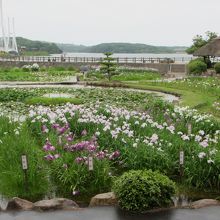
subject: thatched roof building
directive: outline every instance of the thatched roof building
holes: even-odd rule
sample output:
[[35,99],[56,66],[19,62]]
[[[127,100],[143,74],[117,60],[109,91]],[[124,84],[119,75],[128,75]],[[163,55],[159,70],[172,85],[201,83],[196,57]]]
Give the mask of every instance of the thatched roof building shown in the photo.
[[220,37],[213,39],[211,42],[202,47],[196,51],[195,52],[193,55],[196,56],[201,56],[206,57],[204,56],[220,57]]

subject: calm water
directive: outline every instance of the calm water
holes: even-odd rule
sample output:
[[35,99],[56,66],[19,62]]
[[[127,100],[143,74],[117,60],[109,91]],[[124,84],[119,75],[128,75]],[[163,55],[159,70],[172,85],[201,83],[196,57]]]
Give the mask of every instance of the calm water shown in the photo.
[[29,212],[7,213],[0,213],[0,220],[45,220],[43,219],[50,220],[219,220],[220,212],[219,207],[210,207],[196,210],[186,209],[175,209],[171,210],[145,214],[132,214],[121,211],[119,209],[112,207],[101,207],[99,208],[89,208],[79,211],[73,211],[71,212],[67,211],[47,212],[43,213],[35,212]]

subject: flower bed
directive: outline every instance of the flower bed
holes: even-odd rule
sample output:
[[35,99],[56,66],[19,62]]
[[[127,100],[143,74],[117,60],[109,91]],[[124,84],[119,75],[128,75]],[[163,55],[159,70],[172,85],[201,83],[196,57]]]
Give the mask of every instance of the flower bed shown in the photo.
[[[68,104],[56,107],[30,106],[28,118],[23,123],[4,121],[0,126],[0,169],[5,171],[0,174],[0,179],[4,184],[0,182],[0,192],[8,196],[14,195],[22,197],[24,193],[18,185],[22,186],[24,182],[20,165],[20,154],[25,153],[35,161],[28,172],[28,179],[31,183],[28,190],[32,190],[32,197],[39,199],[39,195],[51,193],[68,197],[79,195],[84,196],[111,190],[113,177],[121,175],[124,171],[148,169],[159,171],[174,180],[179,182],[180,176],[179,153],[184,150],[185,157],[183,169],[184,171],[181,180],[190,187],[195,187],[201,190],[220,190],[219,174],[220,164],[220,125],[208,115],[199,115],[196,110],[173,106],[157,99],[148,99],[145,104],[138,101],[142,107],[139,111],[135,108],[129,108],[132,96],[126,96],[118,97],[122,100],[117,106],[101,100],[98,102],[94,99],[90,104],[78,105]],[[38,194],[33,176],[38,177],[38,181],[46,181]],[[109,97],[100,90],[90,90],[104,97]],[[8,163],[11,159],[10,152],[12,152],[15,159],[10,167]],[[13,193],[6,192],[6,187],[13,189]],[[14,178],[10,185],[5,184]],[[33,192],[36,190],[37,197]],[[112,99],[118,98],[114,96]],[[19,125],[19,129],[15,128]]]

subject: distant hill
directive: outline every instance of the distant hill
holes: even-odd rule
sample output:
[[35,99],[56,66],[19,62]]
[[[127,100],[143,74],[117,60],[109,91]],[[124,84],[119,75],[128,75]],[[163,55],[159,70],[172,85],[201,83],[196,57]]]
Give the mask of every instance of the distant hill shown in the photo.
[[188,47],[172,46],[174,47],[162,46],[154,46],[143,44],[123,43],[103,43],[93,46],[76,45],[72,44],[57,44],[58,47],[64,52],[74,52],[95,53],[102,53],[106,52],[119,53],[153,53],[157,54],[162,53],[184,53],[187,48]]
[[57,43],[57,46],[64,52],[69,53],[73,52],[71,53],[78,52],[87,52],[87,48],[89,47],[82,45],[66,44],[61,44]]
[[21,52],[21,50],[26,54],[34,54],[32,55],[39,54],[45,55],[54,54],[58,54],[62,53],[62,50],[54,43],[45,42],[39,41],[35,41],[20,37],[18,37],[16,38],[18,46],[18,47]]

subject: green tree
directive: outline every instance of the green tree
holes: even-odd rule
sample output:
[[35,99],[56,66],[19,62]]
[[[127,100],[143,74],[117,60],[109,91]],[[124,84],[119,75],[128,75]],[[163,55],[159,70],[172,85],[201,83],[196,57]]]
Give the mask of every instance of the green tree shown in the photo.
[[100,69],[102,73],[106,74],[107,77],[110,82],[112,76],[117,74],[116,71],[116,64],[114,62],[115,59],[112,56],[113,54],[109,52],[103,54],[106,56],[101,63],[101,69]]
[[196,35],[193,39],[193,45],[186,50],[186,51],[188,54],[192,54],[197,50],[211,41],[219,35],[215,32],[212,32],[208,31],[205,33],[205,37],[204,37],[201,35]]

